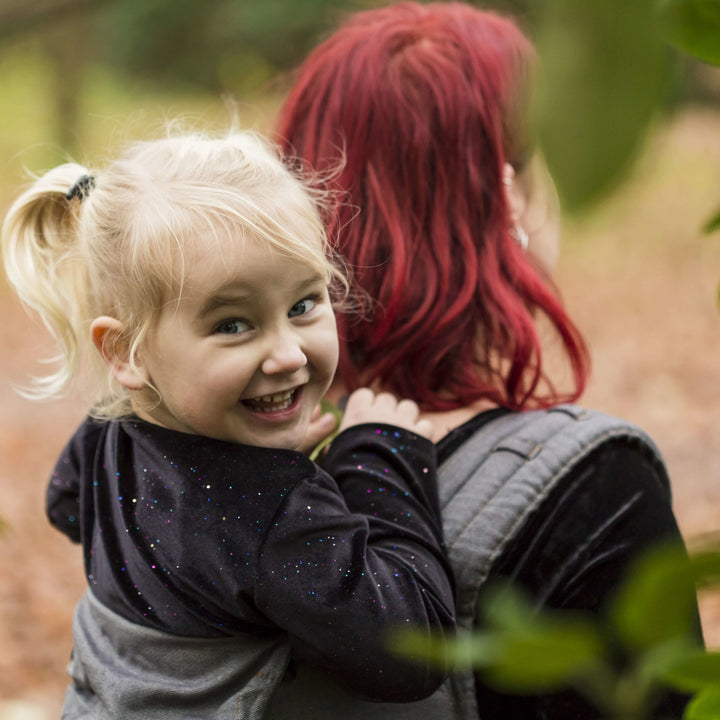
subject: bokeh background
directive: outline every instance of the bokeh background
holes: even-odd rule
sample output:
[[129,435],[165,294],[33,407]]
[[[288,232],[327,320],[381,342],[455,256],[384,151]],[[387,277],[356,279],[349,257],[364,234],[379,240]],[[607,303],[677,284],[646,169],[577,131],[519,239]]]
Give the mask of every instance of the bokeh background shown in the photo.
[[[720,73],[717,67],[659,42],[650,46],[636,40],[641,25],[622,17],[624,2],[603,0],[603,17],[562,15],[571,4],[562,0],[492,3],[516,15],[538,42],[545,67],[563,70],[554,39],[593,37],[578,79],[590,90],[579,94],[571,78],[552,84],[552,71],[537,122],[551,168],[556,171],[566,212],[557,282],[568,307],[588,339],[594,359],[593,378],[582,403],[634,420],[654,437],[666,459],[672,479],[676,516],[691,547],[720,530],[720,312],[716,298],[720,275],[720,234],[701,231],[720,206]],[[29,182],[28,171],[39,173],[70,158],[96,165],[131,138],[156,134],[167,120],[179,118],[192,125],[221,129],[236,114],[244,125],[268,132],[296,65],[347,11],[385,3],[297,0],[0,0],[0,214]],[[42,328],[18,306],[2,275],[0,287],[0,720],[42,720],[59,717],[71,644],[71,612],[85,585],[79,549],[49,527],[44,516],[44,490],[54,459],[87,408],[72,398],[41,404],[27,402],[14,391],[53,353]],[[707,644],[720,649],[720,595],[708,591],[700,597]],[[627,28],[625,37],[603,36],[611,25]],[[621,52],[630,45],[642,47],[633,57]],[[637,85],[621,88],[624,76]]]

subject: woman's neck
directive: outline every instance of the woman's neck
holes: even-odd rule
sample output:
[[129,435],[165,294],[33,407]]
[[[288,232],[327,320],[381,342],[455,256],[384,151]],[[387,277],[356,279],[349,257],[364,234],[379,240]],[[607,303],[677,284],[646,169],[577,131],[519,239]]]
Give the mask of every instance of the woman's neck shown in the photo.
[[496,408],[496,404],[488,400],[479,400],[465,407],[452,410],[433,412],[425,412],[421,413],[421,418],[428,419],[433,423],[434,427],[432,438],[433,442],[437,443],[450,432],[476,416],[480,412]]

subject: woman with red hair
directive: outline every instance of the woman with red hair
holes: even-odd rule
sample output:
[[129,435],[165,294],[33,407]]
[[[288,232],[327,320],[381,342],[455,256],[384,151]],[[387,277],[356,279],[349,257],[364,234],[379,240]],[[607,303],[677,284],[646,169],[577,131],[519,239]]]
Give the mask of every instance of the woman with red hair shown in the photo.
[[[458,612],[467,611],[467,627],[483,622],[475,607],[478,585],[492,579],[509,579],[524,589],[535,608],[567,608],[599,613],[638,553],[661,540],[682,542],[671,507],[668,476],[654,444],[639,428],[568,404],[580,398],[590,369],[583,337],[566,313],[550,278],[558,245],[558,209],[553,185],[533,147],[528,108],[536,57],[530,42],[511,19],[461,3],[401,3],[355,14],[306,58],[278,116],[277,135],[287,157],[328,178],[337,204],[327,208],[326,221],[332,241],[354,276],[360,309],[338,310],[341,360],[330,398],[337,400],[362,384],[414,399],[437,429],[446,539],[457,580]],[[515,697],[494,691],[480,679],[470,679],[471,699],[456,678],[448,691],[416,706],[372,706],[351,697],[300,661],[296,676],[281,686],[270,709],[270,717],[495,718],[592,718],[599,714],[572,692],[536,697]],[[680,717],[686,699],[664,694],[656,706],[657,717]],[[562,362],[566,388],[550,374],[547,360],[548,338]],[[478,507],[474,526],[463,515],[474,502]],[[498,486],[485,500],[478,500],[491,480]],[[472,460],[484,443],[491,445],[488,456]],[[469,544],[457,527],[474,527]],[[550,474],[548,467],[562,456],[562,467]],[[512,471],[497,468],[513,457]]]
[[[534,58],[532,46],[516,26],[505,19],[461,4],[424,6],[404,2],[379,11],[360,13],[307,59],[280,115],[279,134],[286,150],[322,172],[338,169],[334,187],[345,195],[328,221],[339,251],[355,274],[357,284],[372,301],[373,311],[361,322],[354,313],[338,316],[345,343],[339,374],[348,388],[374,381],[401,396],[413,396],[429,411],[463,409],[478,401],[515,409],[548,406],[580,396],[589,367],[583,341],[548,283],[546,256],[554,253],[554,241],[540,253],[524,253],[516,234],[538,229],[519,222],[527,187],[534,182],[530,132],[526,126],[528,89]],[[536,321],[541,312],[558,332],[573,373],[573,388],[564,394],[553,388],[544,372]]]

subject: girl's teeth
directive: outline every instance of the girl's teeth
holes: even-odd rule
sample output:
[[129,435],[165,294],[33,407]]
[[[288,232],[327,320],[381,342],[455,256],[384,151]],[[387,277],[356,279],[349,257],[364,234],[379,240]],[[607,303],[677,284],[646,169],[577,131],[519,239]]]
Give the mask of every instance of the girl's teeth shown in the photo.
[[262,402],[269,403],[275,403],[290,399],[292,397],[293,391],[292,390],[277,394],[263,396],[258,399]]
[[290,407],[294,401],[295,389],[279,393],[262,396],[245,402],[256,410],[254,411],[266,412],[266,413],[282,411]]

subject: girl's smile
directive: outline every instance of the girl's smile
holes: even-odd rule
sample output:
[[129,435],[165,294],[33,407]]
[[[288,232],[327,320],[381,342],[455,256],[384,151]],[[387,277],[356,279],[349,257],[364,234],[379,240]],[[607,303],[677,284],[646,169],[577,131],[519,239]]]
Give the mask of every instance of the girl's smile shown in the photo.
[[277,416],[281,415],[284,417],[288,415],[287,411],[297,407],[299,398],[302,392],[302,388],[298,387],[283,392],[267,395],[257,398],[242,400],[243,403],[253,411],[263,414],[265,420],[272,420]]

